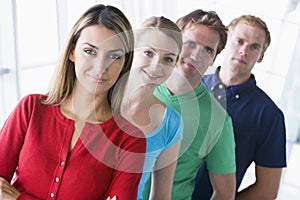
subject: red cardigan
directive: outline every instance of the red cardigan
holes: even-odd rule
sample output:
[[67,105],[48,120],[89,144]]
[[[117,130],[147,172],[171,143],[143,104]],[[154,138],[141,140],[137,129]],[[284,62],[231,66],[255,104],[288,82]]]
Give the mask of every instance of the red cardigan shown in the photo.
[[5,123],[0,133],[0,175],[12,183],[22,194],[18,199],[70,199],[74,200],[78,199],[99,200],[116,195],[118,200],[131,200],[136,199],[137,189],[143,167],[144,155],[146,148],[146,142],[143,133],[120,116],[115,116],[107,121],[97,125],[86,123],[81,134],[79,139],[70,153],[68,153],[74,127],[74,121],[66,118],[61,113],[58,106],[43,105],[40,101],[41,95],[35,95],[25,96],[18,104]]

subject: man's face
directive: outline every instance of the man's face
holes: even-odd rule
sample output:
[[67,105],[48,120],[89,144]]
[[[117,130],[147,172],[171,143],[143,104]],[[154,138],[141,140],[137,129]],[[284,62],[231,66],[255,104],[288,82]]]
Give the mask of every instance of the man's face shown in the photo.
[[225,48],[224,61],[224,68],[228,69],[238,77],[247,77],[250,75],[251,71],[254,66],[256,62],[261,62],[263,58],[263,47],[265,39],[265,33],[262,29],[243,23],[238,23],[233,29],[229,31],[227,43]]
[[182,51],[180,55],[180,58],[177,65],[177,72],[179,73],[191,82],[199,82],[204,74],[208,67],[212,65],[215,57],[220,38],[219,34],[213,29],[209,28],[205,25],[199,24],[194,24],[192,23],[186,27],[182,32],[183,36],[183,44]]

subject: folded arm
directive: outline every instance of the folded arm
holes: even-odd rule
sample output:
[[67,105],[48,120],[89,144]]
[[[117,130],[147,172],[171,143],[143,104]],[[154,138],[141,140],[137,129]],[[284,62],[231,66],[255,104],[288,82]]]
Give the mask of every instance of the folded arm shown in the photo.
[[213,189],[213,194],[211,198],[213,200],[225,199],[228,200],[234,200],[235,196],[236,186],[236,178],[235,173],[227,174],[216,174],[209,172],[209,175],[210,179]]
[[244,189],[238,193],[236,198],[237,200],[260,199],[271,200],[276,199],[278,192],[279,189],[282,170],[282,168],[269,168],[256,165],[255,168],[256,181],[251,185]]
[[10,184],[7,180],[2,177],[0,177],[0,200],[16,200],[21,194],[17,189]]

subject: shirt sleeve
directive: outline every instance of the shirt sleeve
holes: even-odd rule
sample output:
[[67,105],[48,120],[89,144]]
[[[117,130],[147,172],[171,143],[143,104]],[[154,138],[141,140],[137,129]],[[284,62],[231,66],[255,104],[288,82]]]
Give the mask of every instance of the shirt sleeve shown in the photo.
[[138,185],[140,181],[142,174],[145,156],[146,148],[146,139],[141,137],[132,137],[132,138],[124,142],[125,146],[121,148],[122,150],[120,154],[120,158],[119,163],[114,172],[110,186],[108,190],[106,198],[110,195],[110,197],[117,196],[117,199],[136,199],[137,197]]
[[232,122],[230,117],[227,117],[225,121],[224,120],[224,125],[218,141],[212,150],[205,159],[207,163],[207,166],[208,170],[214,173],[219,174],[225,174],[232,173],[236,172],[235,151],[235,145],[233,129]]
[[176,111],[171,108],[169,109],[172,109],[175,114],[170,116],[169,119],[168,126],[166,130],[167,140],[166,149],[167,149],[181,141],[183,137],[183,122],[182,118]]
[[264,124],[269,125],[263,129],[266,131],[264,137],[260,137],[257,146],[258,147],[255,151],[255,156],[254,160],[256,164],[266,167],[272,167],[277,168],[286,167],[286,132],[283,113],[281,111],[275,112],[271,114],[265,115]]
[[30,97],[24,97],[17,105],[16,107],[9,116],[3,126],[0,132],[0,142],[1,146],[0,151],[0,176],[5,178],[6,180],[10,182],[17,167],[18,159],[24,140],[28,125],[28,122],[30,118],[30,109],[31,101]]

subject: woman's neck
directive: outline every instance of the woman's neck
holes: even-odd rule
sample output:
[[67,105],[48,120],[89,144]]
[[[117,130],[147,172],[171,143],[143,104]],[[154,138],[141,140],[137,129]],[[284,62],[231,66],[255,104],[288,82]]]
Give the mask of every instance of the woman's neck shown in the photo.
[[155,87],[150,86],[146,85],[137,87],[136,83],[132,81],[128,81],[126,88],[124,97],[122,103],[121,110],[121,114],[129,121],[142,130],[145,134],[149,133],[155,129],[161,122],[163,118],[165,110],[165,104],[158,100],[153,94]]
[[74,91],[66,100],[62,105],[61,108],[62,113],[68,118],[72,119],[75,121],[82,121],[92,123],[97,123],[105,121],[111,117],[112,115],[111,107],[110,106],[107,99],[107,95],[99,95],[95,96],[94,94],[88,94],[84,92],[79,92]]
[[148,100],[148,103],[151,103],[155,98],[153,94],[154,90],[157,85],[153,84],[142,84],[137,81],[134,78],[134,74],[130,74],[128,81],[126,85],[124,95],[122,104],[125,105],[129,103],[135,103],[144,102]]

